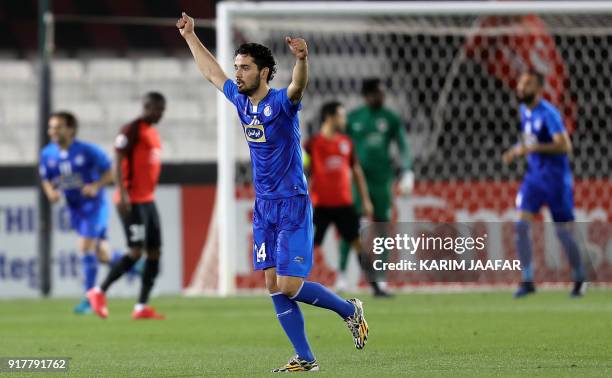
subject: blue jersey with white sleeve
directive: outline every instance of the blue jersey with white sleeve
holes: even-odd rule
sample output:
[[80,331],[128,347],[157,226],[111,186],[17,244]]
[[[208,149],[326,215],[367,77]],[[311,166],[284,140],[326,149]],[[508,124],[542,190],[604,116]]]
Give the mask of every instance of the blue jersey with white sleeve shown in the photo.
[[[525,144],[531,144],[552,143],[554,134],[565,132],[565,128],[559,111],[550,103],[543,99],[531,110],[526,105],[522,104],[520,108],[521,122],[521,130],[523,134]],[[549,154],[534,152],[527,155],[528,168],[527,175],[534,179],[545,179],[552,176],[557,177],[561,177],[571,175],[571,171],[567,154]]]
[[78,211],[82,214],[95,211],[106,202],[104,187],[100,189],[95,197],[85,197],[81,191],[83,185],[93,183],[99,180],[103,174],[111,167],[111,160],[103,150],[94,144],[83,142],[75,139],[67,150],[62,150],[57,143],[49,143],[41,152],[39,172],[42,179],[51,182],[54,187],[63,191],[68,206],[71,211]]
[[263,199],[278,199],[307,194],[307,185],[303,170],[298,111],[301,109],[301,103],[295,104],[287,97],[287,88],[279,89],[270,89],[267,95],[254,107],[247,96],[239,93],[237,86],[230,78],[225,82],[223,90],[225,95],[236,107],[250,151],[253,179],[256,197]]

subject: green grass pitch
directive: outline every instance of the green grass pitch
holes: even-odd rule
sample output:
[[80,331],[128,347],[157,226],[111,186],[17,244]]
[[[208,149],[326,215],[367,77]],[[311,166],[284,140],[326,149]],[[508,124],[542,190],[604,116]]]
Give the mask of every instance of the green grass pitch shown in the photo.
[[[357,377],[422,376],[474,377],[513,376],[519,377],[548,376],[563,377],[612,376],[612,297],[609,289],[592,289],[583,299],[569,300],[566,291],[548,291],[520,300],[512,300],[510,292],[423,294],[405,294],[389,300],[376,300],[362,294],[371,337],[364,351],[357,351],[343,322],[333,313],[303,304],[308,336],[321,367],[320,375]],[[260,296],[225,299],[197,298],[156,298],[153,304],[169,318],[164,321],[130,321],[132,300],[109,300],[110,317],[104,321],[92,315],[78,316],[71,313],[75,300],[22,300],[0,301],[0,356],[25,357],[72,357],[69,375],[86,377],[153,376],[176,377],[217,376],[270,376],[269,369],[282,365],[293,353],[277,321],[269,298]],[[40,373],[12,375],[40,377]]]

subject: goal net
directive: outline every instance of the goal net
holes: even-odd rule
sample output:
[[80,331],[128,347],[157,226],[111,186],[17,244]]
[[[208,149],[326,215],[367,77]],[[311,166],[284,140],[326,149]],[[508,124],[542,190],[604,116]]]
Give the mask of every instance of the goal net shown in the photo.
[[[524,168],[521,164],[506,166],[501,163],[501,151],[517,141],[519,133],[518,103],[513,91],[519,74],[527,68],[537,69],[545,75],[545,97],[560,109],[574,145],[572,164],[576,181],[575,194],[577,218],[591,253],[597,256],[597,268],[605,270],[612,262],[606,239],[596,238],[593,227],[610,222],[611,160],[612,128],[608,117],[612,109],[610,52],[612,45],[612,6],[604,3],[585,2],[573,4],[567,2],[525,3],[521,2],[436,4],[358,3],[245,3],[221,4],[218,9],[217,32],[217,56],[228,74],[232,76],[233,50],[246,41],[262,43],[272,50],[278,65],[278,72],[271,85],[279,88],[289,84],[294,60],[284,41],[284,36],[299,36],[307,41],[309,48],[310,78],[300,115],[303,139],[317,129],[320,106],[328,100],[340,100],[350,110],[361,104],[360,88],[364,78],[379,77],[384,84],[387,107],[398,113],[404,121],[413,156],[417,185],[412,197],[394,199],[394,217],[395,221],[484,222],[489,225],[512,224],[515,196]],[[215,218],[211,225],[211,233],[190,286],[191,292],[214,292],[224,294],[263,287],[263,274],[252,272],[251,212],[253,199],[248,148],[235,112],[221,95],[218,100],[219,180]],[[316,257],[313,279],[333,284],[337,262],[337,238],[331,230]],[[547,246],[537,242],[535,262],[546,269],[567,270],[567,263],[557,244]],[[507,234],[499,244],[503,255],[514,256],[514,241]],[[479,277],[478,283],[496,283],[495,277]],[[348,268],[358,278],[356,261]]]

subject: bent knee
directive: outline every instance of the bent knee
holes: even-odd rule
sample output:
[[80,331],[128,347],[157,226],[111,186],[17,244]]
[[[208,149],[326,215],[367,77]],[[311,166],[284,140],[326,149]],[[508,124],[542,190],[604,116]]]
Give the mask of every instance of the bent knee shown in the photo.
[[269,294],[275,294],[281,292],[281,291],[276,283],[272,282],[273,283],[266,282],[266,289],[268,290]]
[[296,295],[298,292],[300,288],[302,283],[300,279],[300,281],[290,280],[291,281],[283,280],[279,280],[278,285],[277,283],[278,289],[278,290],[288,297],[292,297]]
[[280,292],[289,297],[293,297],[295,294],[295,290],[291,290],[293,289],[285,286],[279,286],[279,288],[278,288]]
[[266,288],[270,294],[275,294],[279,292],[281,292],[280,291],[276,282],[276,277],[266,277],[265,283],[266,287]]
[[281,292],[278,288],[278,287],[274,285],[275,286],[267,286],[268,293],[271,295],[281,293]]

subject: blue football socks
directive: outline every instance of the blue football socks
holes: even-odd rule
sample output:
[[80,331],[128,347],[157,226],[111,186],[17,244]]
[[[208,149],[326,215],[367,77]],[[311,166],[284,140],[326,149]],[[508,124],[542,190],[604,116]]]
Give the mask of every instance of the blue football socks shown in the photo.
[[522,281],[525,282],[533,282],[532,252],[531,242],[529,232],[530,234],[530,223],[527,221],[520,220],[515,224],[516,238],[516,250],[521,263]]
[[321,284],[313,282],[304,281],[302,286],[295,296],[290,299],[334,311],[344,319],[354,314],[355,308],[352,303],[342,298]]
[[97,266],[97,260],[96,256],[94,252],[86,252],[81,259],[82,267],[84,282],[84,286],[85,292],[94,287],[96,280],[98,267]]
[[278,319],[291,342],[299,358],[303,359],[310,362],[315,360],[307,340],[305,330],[305,324],[303,315],[297,303],[289,298],[284,294],[279,292],[271,295]]
[[572,270],[573,280],[577,282],[582,282],[585,280],[585,276],[584,269],[578,245],[571,231],[563,226],[557,226],[556,231],[559,239],[569,260]]

